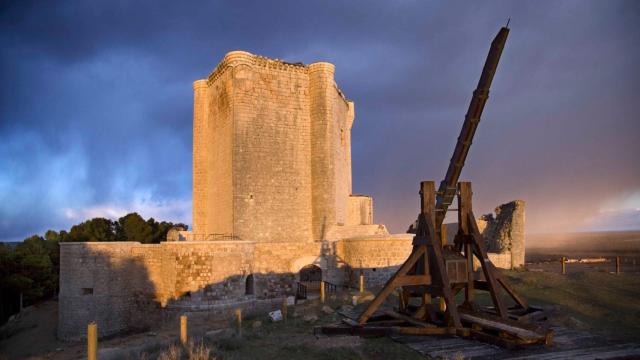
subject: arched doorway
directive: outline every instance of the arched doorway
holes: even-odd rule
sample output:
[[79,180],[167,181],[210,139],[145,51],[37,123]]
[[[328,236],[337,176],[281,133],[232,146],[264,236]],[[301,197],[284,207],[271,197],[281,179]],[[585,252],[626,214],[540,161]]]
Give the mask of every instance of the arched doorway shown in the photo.
[[301,282],[318,282],[322,281],[322,269],[315,265],[311,264],[305,266],[301,269],[299,273],[299,277]]
[[320,284],[322,280],[322,269],[318,266],[313,264],[309,264],[300,269],[299,274],[299,283],[302,287],[302,289],[298,288],[296,292],[297,292],[297,296],[304,298],[308,298],[309,295],[314,296],[319,295]]
[[245,283],[245,295],[254,295],[254,278],[253,274],[251,274],[247,276]]

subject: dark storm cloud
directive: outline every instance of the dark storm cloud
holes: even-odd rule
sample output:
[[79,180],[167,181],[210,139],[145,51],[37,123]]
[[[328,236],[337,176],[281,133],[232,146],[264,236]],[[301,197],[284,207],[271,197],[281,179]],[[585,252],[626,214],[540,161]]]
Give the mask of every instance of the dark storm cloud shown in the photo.
[[527,218],[530,230],[541,231],[639,226],[635,200],[620,207],[615,205],[640,195],[640,167],[637,161],[639,124],[635,108],[639,92],[640,34],[640,6],[635,2],[368,2],[169,2],[6,1],[0,13],[0,172],[0,239],[14,239],[50,228],[63,228],[89,215],[104,214],[114,216],[130,209],[171,220],[190,221],[192,81],[206,76],[227,51],[239,49],[296,62],[330,61],[336,65],[336,80],[344,92],[357,103],[353,135],[354,192],[372,194],[376,200],[376,219],[401,232],[417,211],[417,183],[424,179],[441,180],[492,37],[507,18],[512,17],[512,31],[463,177],[473,180],[478,212],[491,210],[498,203],[521,197],[528,201]]

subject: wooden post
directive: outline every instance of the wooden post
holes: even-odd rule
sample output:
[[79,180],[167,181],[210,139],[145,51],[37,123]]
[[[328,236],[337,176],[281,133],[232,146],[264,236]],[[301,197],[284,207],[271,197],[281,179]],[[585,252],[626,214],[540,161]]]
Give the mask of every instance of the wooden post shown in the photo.
[[[444,313],[446,310],[449,324],[457,328],[462,328],[459,316],[453,295],[450,288],[450,283],[445,260],[442,251],[444,243],[441,232],[442,227],[436,227],[435,196],[435,183],[432,181],[423,181],[421,184],[421,213],[426,223],[427,237],[431,240],[431,244],[430,248],[434,255],[436,274],[442,284],[442,291],[444,296],[440,297],[440,308]],[[426,251],[423,262],[424,272],[429,274],[429,262],[428,251]]]
[[364,293],[364,275],[362,271],[360,271],[359,280],[359,291],[360,293]]
[[188,340],[187,331],[187,316],[183,314],[183,315],[180,316],[180,342],[182,345],[186,345]]
[[287,298],[285,295],[282,305],[281,310],[283,320],[285,323],[287,319],[287,315],[288,305]]
[[468,224],[471,231],[473,247],[479,261],[485,277],[489,292],[498,315],[505,320],[508,316],[507,309],[499,295],[500,288],[498,286],[499,282],[495,279],[499,275],[493,265],[489,260],[485,247],[485,242],[478,228],[473,211],[470,211],[468,215]]
[[[432,218],[435,222],[435,183],[431,181],[422,181],[420,185],[421,207],[421,213]],[[444,224],[440,229],[436,229],[436,239],[432,239],[435,246],[440,246],[440,248],[444,247],[446,240],[446,230]],[[424,258],[419,265],[423,267],[423,271],[426,275],[429,273],[428,254],[429,253],[425,252]],[[445,312],[446,310],[446,299],[443,297],[438,297],[440,311]],[[431,298],[430,297],[423,297],[423,305],[427,305],[431,303]],[[445,270],[446,272],[446,265]]]
[[561,260],[562,268],[562,274],[565,275],[566,275],[566,257],[564,256],[563,255]]
[[87,360],[97,360],[97,325],[94,321],[88,324],[87,331]]
[[408,292],[401,288],[398,293],[399,299],[399,310],[400,312],[404,312],[406,311],[407,303]]
[[[459,232],[465,235],[467,235],[471,233],[469,226],[469,215],[472,209],[472,190],[470,182],[460,182],[458,185],[458,216]],[[464,238],[465,242],[463,243],[463,247],[466,259],[467,283],[465,287],[465,300],[468,305],[472,305],[475,299],[475,297],[473,263],[473,245]]]
[[441,241],[443,245],[443,247],[448,244],[447,235],[447,231],[446,224],[443,223],[441,226],[440,237],[441,237]]
[[618,256],[616,256],[616,275],[619,275],[620,273],[620,257]]
[[325,301],[325,283],[326,282],[322,281],[320,283],[320,299],[321,303],[324,303]]
[[242,310],[239,308],[235,310],[236,324],[237,328],[237,332],[238,336],[242,336]]

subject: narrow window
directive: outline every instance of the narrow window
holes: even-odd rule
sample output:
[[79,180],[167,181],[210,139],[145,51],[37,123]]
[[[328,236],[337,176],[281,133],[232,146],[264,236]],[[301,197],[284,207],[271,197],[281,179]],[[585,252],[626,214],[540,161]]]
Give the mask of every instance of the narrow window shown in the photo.
[[92,295],[93,293],[93,288],[82,288],[82,294],[85,295]]
[[245,295],[254,295],[254,279],[253,274],[251,274],[247,276],[245,286]]

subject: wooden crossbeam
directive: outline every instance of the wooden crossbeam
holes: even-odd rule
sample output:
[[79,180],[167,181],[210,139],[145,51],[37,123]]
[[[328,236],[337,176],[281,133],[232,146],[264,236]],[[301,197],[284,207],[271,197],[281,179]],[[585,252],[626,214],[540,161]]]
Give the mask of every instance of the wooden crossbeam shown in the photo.
[[507,281],[504,277],[505,276],[500,275],[497,279],[500,284],[511,297],[518,305],[524,309],[529,309],[529,306],[527,301],[523,298],[519,296]]
[[431,283],[431,275],[406,275],[396,278],[394,284],[397,287],[401,286],[414,285],[418,285],[427,284]]
[[426,246],[416,246],[408,258],[394,275],[389,279],[381,291],[371,302],[365,311],[360,316],[358,320],[359,324],[364,324],[368,319],[392,292],[398,286],[396,283],[397,279],[404,276],[416,263],[426,251]]
[[413,325],[421,327],[431,327],[431,328],[435,327],[435,325],[422,321],[416,319],[412,317],[397,313],[398,312],[390,311],[385,311],[384,314],[394,318],[397,319],[402,320]]

